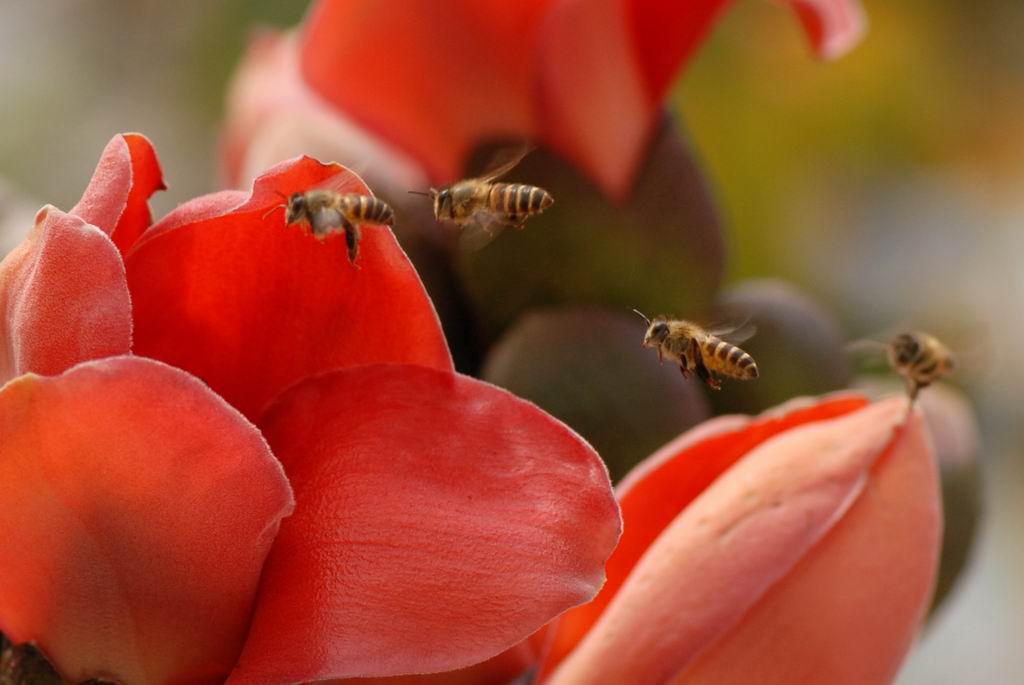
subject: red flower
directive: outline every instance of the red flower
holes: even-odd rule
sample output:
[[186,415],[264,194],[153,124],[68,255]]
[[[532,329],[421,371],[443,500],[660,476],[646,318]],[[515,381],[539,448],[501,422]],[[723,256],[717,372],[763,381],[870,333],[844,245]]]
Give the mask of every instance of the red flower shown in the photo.
[[[436,183],[460,177],[472,148],[490,138],[511,137],[540,142],[576,163],[613,196],[626,193],[657,118],[667,89],[728,2],[724,0],[530,0],[517,3],[513,12],[506,1],[482,0],[320,0],[298,37],[265,35],[253,43],[230,96],[224,151],[228,178],[236,181],[269,164],[303,149],[345,159],[358,159],[411,186],[423,173]],[[836,57],[857,43],[866,23],[858,0],[789,0],[822,58]]]
[[0,264],[0,535],[0,630],[16,643],[34,640],[67,679],[103,678],[132,683],[273,683],[449,670],[479,662],[516,643],[560,612],[591,597],[602,582],[603,564],[618,537],[620,521],[603,464],[578,436],[533,406],[497,388],[455,373],[435,313],[413,268],[387,229],[365,229],[359,271],[348,265],[343,238],[318,241],[264,213],[285,195],[340,175],[354,191],[369,191],[345,168],[304,158],[284,162],[257,179],[251,194],[230,191],[197,198],[150,227],[147,197],[163,184],[155,155],[146,138],[127,134],[111,141],[82,200],[70,213],[44,207],[26,241]]
[[815,401],[797,400],[759,417],[721,417],[705,423],[673,441],[636,468],[617,489],[625,525],[623,538],[608,563],[608,582],[595,601],[569,612],[559,621],[544,672],[547,684],[777,683],[884,684],[892,681],[926,611],[937,567],[941,520],[936,465],[923,419],[916,411],[906,420],[906,400],[897,398],[870,405],[862,398],[846,395]]

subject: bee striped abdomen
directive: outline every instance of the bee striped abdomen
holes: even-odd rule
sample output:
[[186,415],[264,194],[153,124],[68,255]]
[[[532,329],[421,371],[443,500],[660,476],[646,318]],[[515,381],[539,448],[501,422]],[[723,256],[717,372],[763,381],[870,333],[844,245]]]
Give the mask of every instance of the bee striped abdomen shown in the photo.
[[352,221],[388,225],[393,225],[393,212],[390,206],[381,200],[371,196],[355,194],[345,195],[343,202],[346,216]]
[[709,336],[703,341],[702,346],[706,364],[710,369],[731,377],[743,379],[758,378],[758,368],[752,356],[740,348],[715,336]]
[[553,198],[548,192],[538,187],[522,184],[498,183],[492,185],[489,195],[489,208],[494,212],[504,216],[514,222],[519,222],[528,217],[541,212],[553,203]]

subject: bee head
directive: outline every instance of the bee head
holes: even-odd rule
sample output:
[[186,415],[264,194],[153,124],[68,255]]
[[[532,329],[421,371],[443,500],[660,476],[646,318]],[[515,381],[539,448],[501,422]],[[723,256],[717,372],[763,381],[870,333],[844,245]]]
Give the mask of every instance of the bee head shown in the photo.
[[434,209],[435,217],[439,219],[444,218],[453,218],[453,207],[451,190],[448,186],[439,190],[431,188],[431,190],[434,200]]
[[304,194],[300,193],[293,193],[288,199],[287,204],[286,223],[293,223],[300,220],[304,215],[306,211],[306,202]]
[[643,345],[647,347],[655,347],[660,345],[665,341],[669,334],[669,327],[667,321],[662,317],[658,317],[651,321],[644,338]]
[[920,352],[922,345],[916,334],[912,333],[904,333],[897,336],[892,340],[890,352],[895,365],[900,366],[909,364]]

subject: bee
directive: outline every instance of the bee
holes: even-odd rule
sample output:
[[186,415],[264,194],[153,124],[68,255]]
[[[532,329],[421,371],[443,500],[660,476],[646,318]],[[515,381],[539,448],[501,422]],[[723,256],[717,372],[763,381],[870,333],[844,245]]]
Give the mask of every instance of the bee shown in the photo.
[[288,225],[300,223],[308,224],[313,235],[320,239],[339,230],[344,231],[350,264],[356,265],[361,237],[360,224],[369,224],[393,226],[395,216],[390,206],[378,198],[358,193],[344,192],[328,188],[315,188],[302,192],[296,192],[289,196],[279,193],[286,202],[271,209],[267,215],[283,206],[286,210],[285,221]]
[[921,389],[946,376],[955,370],[957,364],[954,354],[945,345],[932,335],[917,330],[897,334],[886,346],[890,365],[904,380],[910,401],[914,401]]
[[[632,310],[644,319],[648,326],[643,341],[643,346],[657,349],[660,362],[666,357],[678,363],[682,374],[687,379],[693,372],[712,389],[720,390],[720,382],[714,374],[744,380],[757,378],[759,373],[756,363],[749,353],[719,337],[737,332],[737,328],[707,329],[693,322],[682,320],[671,320],[663,316],[654,317],[653,321],[637,310]],[[751,327],[742,334],[733,337],[745,339],[753,332]]]
[[495,182],[512,170],[530,150],[525,150],[508,162],[499,166],[486,175],[478,178],[465,179],[439,189],[431,188],[428,193],[410,192],[432,197],[435,219],[441,222],[451,222],[461,227],[477,225],[493,238],[495,226],[500,229],[508,226],[523,229],[528,218],[542,212],[553,204],[554,200],[550,193],[539,187],[524,184]]

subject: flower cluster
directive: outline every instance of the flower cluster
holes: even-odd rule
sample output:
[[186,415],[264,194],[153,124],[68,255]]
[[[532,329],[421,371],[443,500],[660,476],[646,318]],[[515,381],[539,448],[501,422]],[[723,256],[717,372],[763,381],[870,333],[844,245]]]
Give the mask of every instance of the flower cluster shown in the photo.
[[[107,679],[122,683],[281,683],[375,678],[392,685],[504,685],[526,674],[547,685],[707,683],[886,683],[892,680],[928,610],[943,531],[933,426],[901,397],[874,402],[850,391],[790,400],[848,385],[838,328],[816,304],[787,284],[758,280],[720,291],[725,247],[717,215],[689,145],[663,107],[666,90],[727,3],[617,0],[530,0],[514,8],[493,0],[321,0],[298,33],[257,37],[231,89],[223,149],[227,181],[250,190],[225,190],[188,201],[153,224],[147,200],[164,184],[154,149],[140,134],[117,135],[108,145],[80,202],[68,213],[46,206],[25,241],[0,263],[0,611],[0,633],[14,644],[34,643],[64,680]],[[552,192],[558,204],[521,231],[508,231],[484,250],[466,251],[439,236],[430,207],[406,193],[476,174],[496,139],[539,144],[515,174]],[[692,315],[712,307],[748,311],[762,330],[752,348],[765,378],[708,398],[640,348],[643,328],[629,309]],[[360,175],[309,154],[357,168],[396,210],[398,239],[387,226],[363,226],[356,270],[347,231],[310,233],[284,224],[282,198],[329,186],[372,198]],[[836,57],[856,43],[866,25],[856,0],[790,0],[820,57]],[[970,416],[958,405],[949,435],[945,443],[969,444]],[[713,408],[753,413],[708,419]]]

